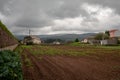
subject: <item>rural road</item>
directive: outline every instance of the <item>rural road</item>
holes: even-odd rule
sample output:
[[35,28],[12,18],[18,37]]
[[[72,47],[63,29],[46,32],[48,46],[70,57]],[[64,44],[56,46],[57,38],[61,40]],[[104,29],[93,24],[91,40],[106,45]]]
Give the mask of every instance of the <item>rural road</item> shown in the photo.
[[17,44],[3,48],[0,48],[0,51],[5,50],[11,50],[12,51],[19,45]]

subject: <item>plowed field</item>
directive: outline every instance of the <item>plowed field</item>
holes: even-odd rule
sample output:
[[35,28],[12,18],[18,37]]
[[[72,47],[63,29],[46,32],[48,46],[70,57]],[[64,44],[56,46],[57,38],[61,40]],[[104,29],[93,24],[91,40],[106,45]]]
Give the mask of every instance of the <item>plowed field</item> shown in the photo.
[[120,49],[105,48],[87,47],[66,46],[31,46],[33,47],[25,48],[23,50],[21,56],[22,56],[23,70],[24,79],[27,80],[120,80]]

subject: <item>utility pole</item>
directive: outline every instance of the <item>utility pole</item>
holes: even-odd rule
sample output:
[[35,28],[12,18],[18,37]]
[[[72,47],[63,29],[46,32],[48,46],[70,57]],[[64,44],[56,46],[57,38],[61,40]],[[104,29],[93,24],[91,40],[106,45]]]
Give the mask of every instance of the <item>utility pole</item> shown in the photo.
[[104,40],[104,32],[102,35],[102,40]]
[[31,31],[29,27],[29,25],[26,26],[29,28],[28,32],[29,30],[28,35],[30,36],[31,35]]
[[29,35],[30,37],[31,30],[29,28]]

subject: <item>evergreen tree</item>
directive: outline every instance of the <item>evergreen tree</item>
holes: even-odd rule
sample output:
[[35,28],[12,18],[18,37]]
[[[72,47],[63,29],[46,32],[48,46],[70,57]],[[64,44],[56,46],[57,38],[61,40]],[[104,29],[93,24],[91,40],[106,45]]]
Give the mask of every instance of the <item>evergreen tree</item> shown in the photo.
[[105,34],[109,36],[110,36],[110,35],[109,31],[105,31]]
[[79,39],[77,38],[76,37],[75,42],[79,42]]

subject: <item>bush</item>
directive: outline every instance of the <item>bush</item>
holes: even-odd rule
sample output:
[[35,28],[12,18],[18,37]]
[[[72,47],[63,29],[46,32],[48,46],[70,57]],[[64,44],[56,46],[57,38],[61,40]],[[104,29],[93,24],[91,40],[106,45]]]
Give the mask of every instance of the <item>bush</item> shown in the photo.
[[120,40],[118,40],[117,43],[120,44]]
[[75,42],[79,42],[79,39],[77,38],[76,37]]
[[10,51],[6,50],[8,51],[0,51],[0,80],[23,80],[22,73],[21,64],[19,55],[17,53]]
[[27,42],[26,45],[33,45],[33,42]]

